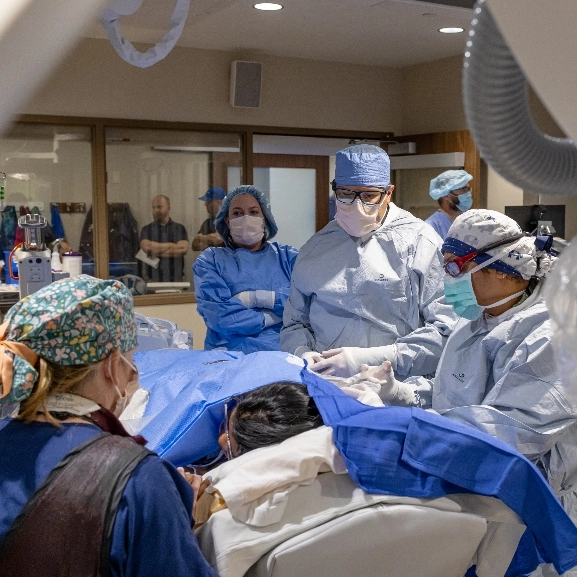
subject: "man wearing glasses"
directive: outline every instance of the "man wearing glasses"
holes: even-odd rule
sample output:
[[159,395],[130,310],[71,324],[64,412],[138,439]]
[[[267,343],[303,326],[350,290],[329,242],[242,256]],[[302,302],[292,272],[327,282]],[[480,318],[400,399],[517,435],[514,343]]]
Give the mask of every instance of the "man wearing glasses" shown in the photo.
[[311,369],[325,375],[349,376],[358,372],[362,364],[375,365],[389,359],[398,377],[434,374],[447,338],[456,320],[451,308],[443,299],[443,259],[440,251],[441,239],[428,225],[390,202],[394,187],[390,183],[390,163],[388,155],[380,148],[372,145],[355,145],[338,152],[336,156],[336,172],[333,184],[337,208],[335,220],[313,236],[300,251],[292,274],[290,297],[286,303],[281,334],[281,349],[307,359]]
[[439,205],[439,209],[424,221],[432,226],[443,240],[446,238],[449,229],[455,219],[464,212],[471,209],[473,201],[470,182],[474,177],[463,170],[449,170],[442,173],[435,178],[431,180],[430,185],[429,193],[432,198],[437,201]]

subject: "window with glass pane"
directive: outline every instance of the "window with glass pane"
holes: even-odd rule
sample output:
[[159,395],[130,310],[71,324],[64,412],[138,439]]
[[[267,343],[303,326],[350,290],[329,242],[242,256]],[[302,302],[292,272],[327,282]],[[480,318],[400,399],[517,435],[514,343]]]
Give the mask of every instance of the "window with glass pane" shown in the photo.
[[106,128],[106,158],[109,231],[109,271],[111,277],[120,279],[129,286],[134,294],[192,292],[192,276],[191,265],[202,250],[209,246],[221,246],[222,242],[214,227],[214,220],[221,204],[223,194],[231,189],[228,179],[228,166],[241,167],[240,135],[236,133],[185,131],[125,128]]
[[329,182],[334,176],[334,159],[337,151],[350,145],[348,139],[254,134],[253,142],[254,184],[266,194],[279,229],[275,240],[300,248],[316,231],[321,229],[334,215],[334,197]]
[[[16,224],[20,215],[38,213],[47,219],[47,225],[43,232],[45,245],[60,252],[62,266],[73,273],[82,272],[94,274],[94,267],[86,257],[79,266],[83,245],[93,245],[93,228],[87,225],[86,218],[91,209],[93,190],[92,159],[92,133],[90,127],[72,126],[42,125],[19,123],[0,139],[0,169],[6,176],[5,180],[0,180],[0,185],[4,184],[4,198],[0,200],[0,258],[8,263],[9,251],[23,239],[23,231]],[[6,265],[1,275],[4,283],[17,283],[10,276]]]

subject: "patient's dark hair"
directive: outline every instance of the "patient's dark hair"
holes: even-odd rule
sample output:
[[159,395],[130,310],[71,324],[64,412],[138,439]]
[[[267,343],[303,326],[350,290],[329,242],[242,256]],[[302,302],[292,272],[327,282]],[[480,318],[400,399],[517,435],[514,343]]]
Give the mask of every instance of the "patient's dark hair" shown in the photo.
[[308,393],[305,385],[288,381],[279,381],[259,388],[238,397],[238,402],[232,413],[229,424],[229,430],[238,446],[235,456],[245,453],[254,449],[279,443],[298,434],[322,426],[323,422],[315,403]]

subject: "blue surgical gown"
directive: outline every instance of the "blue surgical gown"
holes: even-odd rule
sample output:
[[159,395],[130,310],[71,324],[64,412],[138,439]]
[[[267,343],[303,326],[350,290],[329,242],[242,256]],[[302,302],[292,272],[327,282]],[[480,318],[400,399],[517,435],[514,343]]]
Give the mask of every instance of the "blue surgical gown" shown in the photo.
[[577,393],[571,385],[562,382],[557,372],[552,342],[552,330],[548,312],[539,287],[528,299],[497,317],[484,316],[474,321],[461,320],[448,340],[434,380],[421,378],[408,380],[419,392],[426,408],[430,407],[442,415],[481,430],[510,444],[539,467],[569,515],[577,524]]
[[193,265],[195,293],[198,313],[204,318],[207,329],[204,348],[208,350],[222,348],[250,353],[267,350],[280,350],[279,334],[281,322],[265,328],[265,316],[260,309],[247,308],[234,295],[244,291],[266,290],[275,292],[275,300],[272,312],[282,319],[285,303],[289,293],[291,274],[298,252],[295,248],[275,242],[267,242],[262,250],[252,252],[241,248],[233,249],[226,247],[211,247],[202,252]]
[[383,225],[367,238],[352,237],[334,220],[317,233],[301,248],[292,277],[290,297],[286,304],[281,333],[281,349],[292,354],[301,346],[320,352],[338,347],[375,347],[397,343],[397,373],[401,376],[434,374],[447,338],[456,322],[451,306],[446,303],[443,292],[443,260],[440,250],[441,238],[421,220],[390,203],[389,213]]
[[[126,485],[118,507],[111,540],[110,555],[110,568],[112,577],[156,577],[163,574],[173,577],[217,577],[202,555],[191,527],[192,489],[172,465],[155,456],[146,456],[136,468]],[[64,423],[58,428],[48,423],[36,422],[26,424],[16,419],[8,418],[0,421],[0,543],[25,504],[62,458],[73,449],[102,431],[91,424]]]
[[454,222],[443,212],[438,210],[424,221],[431,226],[443,240],[446,238],[449,229]]

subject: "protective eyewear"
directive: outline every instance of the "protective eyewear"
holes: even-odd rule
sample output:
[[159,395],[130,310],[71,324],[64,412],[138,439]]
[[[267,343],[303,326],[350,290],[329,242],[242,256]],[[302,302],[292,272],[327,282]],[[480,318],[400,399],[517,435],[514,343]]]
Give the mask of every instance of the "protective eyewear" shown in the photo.
[[226,436],[226,446],[225,455],[228,460],[232,460],[234,457],[230,441],[229,432],[229,421],[231,413],[238,403],[237,399],[232,398],[227,400],[224,404],[224,419],[221,424],[219,430],[219,437],[224,433]]
[[471,187],[470,185],[466,185],[462,187],[461,188],[452,190],[450,193],[452,195],[457,196],[471,192]]
[[457,258],[444,264],[443,266],[444,272],[454,278],[455,278],[461,275],[465,264],[469,262],[478,256],[482,255],[491,250],[518,240],[524,236],[522,233],[513,237],[487,245],[477,250]]
[[385,189],[369,191],[356,191],[345,188],[336,188],[335,192],[335,196],[338,201],[345,204],[351,204],[358,198],[365,205],[379,205],[383,197],[388,191],[390,189]]

